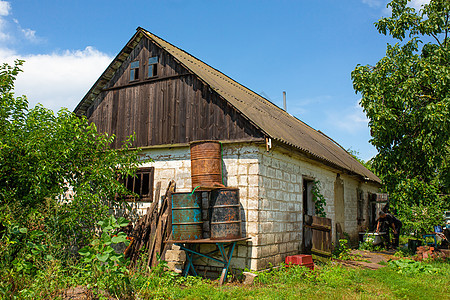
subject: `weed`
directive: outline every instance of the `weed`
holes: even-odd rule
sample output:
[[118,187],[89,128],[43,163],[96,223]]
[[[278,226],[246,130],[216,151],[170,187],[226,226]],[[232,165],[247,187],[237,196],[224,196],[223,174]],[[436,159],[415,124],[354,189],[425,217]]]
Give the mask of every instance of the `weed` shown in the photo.
[[78,251],[82,258],[82,266],[79,270],[84,278],[88,288],[91,288],[98,292],[102,289],[107,289],[110,293],[122,295],[130,284],[127,266],[127,262],[124,257],[123,253],[116,253],[112,246],[116,244],[122,243],[126,244],[130,242],[126,239],[126,234],[122,232],[115,234],[118,229],[127,225],[128,221],[123,218],[116,219],[113,215],[100,222],[99,220],[98,224],[101,228],[101,235],[95,237],[88,246],[83,248]]
[[335,248],[335,249],[333,252],[333,258],[339,259],[342,260],[348,260],[352,258],[352,255],[350,254],[351,250],[348,246],[348,240],[346,239],[340,239],[339,242],[339,246]]
[[401,259],[397,260],[393,260],[389,261],[388,265],[399,273],[412,274],[426,273],[433,274],[439,273],[439,269],[432,266],[432,265],[421,262],[408,259]]

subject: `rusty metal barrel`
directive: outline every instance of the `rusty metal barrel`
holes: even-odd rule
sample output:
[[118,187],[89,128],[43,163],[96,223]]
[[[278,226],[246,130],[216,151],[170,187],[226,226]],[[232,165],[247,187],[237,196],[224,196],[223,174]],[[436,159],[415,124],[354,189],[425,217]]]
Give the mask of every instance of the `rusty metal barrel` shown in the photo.
[[218,184],[222,184],[222,170],[221,147],[220,141],[211,141],[196,141],[190,143],[191,163],[191,171],[192,187],[193,189],[199,186],[213,186]]
[[203,228],[201,205],[201,193],[186,193],[172,193],[172,240],[189,240],[202,239],[203,235],[202,226]]
[[241,230],[240,205],[239,196],[239,188],[221,188],[212,190],[210,194],[210,214],[210,239],[233,239],[242,237]]

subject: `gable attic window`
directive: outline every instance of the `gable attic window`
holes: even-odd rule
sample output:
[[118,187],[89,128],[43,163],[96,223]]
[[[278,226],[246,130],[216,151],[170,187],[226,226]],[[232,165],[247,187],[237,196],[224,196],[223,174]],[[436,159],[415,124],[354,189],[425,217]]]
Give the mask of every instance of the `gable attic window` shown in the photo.
[[136,171],[136,176],[128,176],[123,182],[127,189],[131,192],[136,194],[140,197],[137,199],[131,195],[125,198],[128,200],[132,200],[132,201],[136,200],[148,202],[152,202],[153,196],[154,169],[154,167],[150,167],[146,168],[141,168]]
[[153,56],[155,57],[150,57],[148,63],[148,78],[157,76],[157,70],[158,56]]
[[135,62],[131,62],[130,67],[130,81],[138,80],[139,78],[139,61],[133,61]]

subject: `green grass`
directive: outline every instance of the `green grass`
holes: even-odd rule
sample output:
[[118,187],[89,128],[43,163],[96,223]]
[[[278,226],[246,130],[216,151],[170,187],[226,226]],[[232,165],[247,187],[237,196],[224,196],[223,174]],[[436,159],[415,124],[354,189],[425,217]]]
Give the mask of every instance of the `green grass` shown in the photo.
[[[412,268],[407,272],[400,272],[400,269],[389,266],[376,270],[346,268],[339,265],[326,264],[313,271],[300,267],[284,267],[261,273],[253,285],[247,287],[235,281],[220,287],[216,281],[192,277],[184,278],[169,272],[164,272],[160,267],[149,274],[144,270],[138,270],[130,273],[128,283],[110,277],[102,278],[96,283],[90,282],[90,289],[95,291],[95,285],[107,290],[109,286],[114,288],[109,290],[112,297],[120,299],[312,299],[450,299],[450,262],[435,262],[431,264],[432,268]],[[5,299],[56,299],[61,298],[61,292],[67,288],[82,285],[86,286],[86,279],[79,269],[73,268],[64,268],[54,263],[46,272],[40,272],[34,277],[24,275],[17,284],[15,293],[7,293],[8,278],[0,279],[0,298]],[[433,269],[433,273],[422,271],[425,269]],[[1,270],[4,275],[6,270]]]

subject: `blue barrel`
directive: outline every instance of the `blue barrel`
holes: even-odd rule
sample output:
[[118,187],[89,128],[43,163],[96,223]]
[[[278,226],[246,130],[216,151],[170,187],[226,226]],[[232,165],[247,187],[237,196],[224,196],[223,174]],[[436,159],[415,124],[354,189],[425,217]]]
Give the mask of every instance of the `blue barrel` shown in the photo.
[[202,228],[203,227],[201,205],[201,193],[186,193],[172,193],[172,240],[189,240],[202,239],[203,235]]

